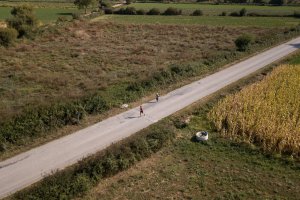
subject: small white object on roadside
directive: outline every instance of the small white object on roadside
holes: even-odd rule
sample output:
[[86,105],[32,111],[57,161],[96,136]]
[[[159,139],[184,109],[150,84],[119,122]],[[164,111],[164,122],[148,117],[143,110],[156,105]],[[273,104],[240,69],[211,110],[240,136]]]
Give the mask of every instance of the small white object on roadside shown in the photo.
[[199,141],[204,141],[208,140],[208,132],[204,131],[199,131],[201,132],[197,132],[195,136],[198,142]]
[[128,104],[122,104],[121,107],[123,109],[128,108]]

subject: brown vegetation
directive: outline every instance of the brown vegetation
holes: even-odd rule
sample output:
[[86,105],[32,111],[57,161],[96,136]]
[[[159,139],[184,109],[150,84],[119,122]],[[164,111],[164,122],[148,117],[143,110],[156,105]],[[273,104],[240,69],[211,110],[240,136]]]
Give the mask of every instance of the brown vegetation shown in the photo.
[[232,139],[236,139],[260,145],[264,151],[274,153],[286,153],[296,157],[300,157],[300,77],[300,70],[299,66],[281,66],[273,71],[272,74],[261,82],[247,87],[237,94],[229,96],[220,102],[212,110],[209,116],[224,136]]
[[8,117],[20,113],[27,105],[34,105],[47,104],[52,102],[70,100],[103,89],[110,85],[146,77],[150,73],[173,63],[189,63],[201,60],[222,52],[234,50],[233,40],[243,33],[249,33],[257,36],[257,38],[265,36],[271,33],[283,31],[279,29],[270,29],[239,27],[235,28],[199,26],[153,25],[124,25],[104,22],[92,23],[75,22],[63,27],[54,27],[50,26],[34,41],[28,41],[7,49],[0,49],[0,121]]

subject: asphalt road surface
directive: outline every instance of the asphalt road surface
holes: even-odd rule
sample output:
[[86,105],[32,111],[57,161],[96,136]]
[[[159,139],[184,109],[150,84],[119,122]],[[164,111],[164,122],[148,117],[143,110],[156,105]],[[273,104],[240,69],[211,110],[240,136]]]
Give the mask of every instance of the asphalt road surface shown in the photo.
[[223,70],[171,92],[164,96],[161,96],[158,104],[154,100],[143,105],[145,116],[139,118],[139,108],[134,108],[67,136],[53,141],[41,146],[15,156],[0,163],[0,197],[2,198],[26,187],[40,180],[47,174],[54,170],[61,169],[75,163],[82,158],[94,153],[105,148],[111,144],[125,138],[150,125],[178,111],[208,95],[209,95],[234,82],[295,51],[300,47],[300,37],[291,41],[266,51]]

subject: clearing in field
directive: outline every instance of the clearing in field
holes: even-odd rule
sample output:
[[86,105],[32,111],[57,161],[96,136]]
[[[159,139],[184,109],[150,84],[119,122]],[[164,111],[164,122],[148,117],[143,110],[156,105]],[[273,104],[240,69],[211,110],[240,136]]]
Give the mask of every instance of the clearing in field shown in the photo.
[[220,102],[212,110],[209,115],[210,118],[214,123],[219,131],[226,137],[260,145],[264,151],[274,153],[285,153],[296,157],[300,157],[300,70],[300,66],[291,66],[287,65],[276,68],[271,75],[261,82],[250,86],[244,89],[240,92],[234,95],[229,96]]

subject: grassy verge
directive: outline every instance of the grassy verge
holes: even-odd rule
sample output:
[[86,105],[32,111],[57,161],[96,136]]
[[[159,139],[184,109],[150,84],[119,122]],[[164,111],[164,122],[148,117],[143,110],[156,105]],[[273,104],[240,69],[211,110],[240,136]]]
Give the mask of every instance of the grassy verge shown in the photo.
[[251,51],[244,53],[240,53],[234,51],[222,54],[217,54],[202,61],[189,64],[173,64],[163,69],[149,73],[147,77],[133,81],[125,82],[108,87],[104,90],[95,94],[81,98],[75,101],[70,101],[67,103],[62,103],[37,107],[33,108],[29,108],[21,115],[9,121],[1,123],[0,136],[2,156],[3,152],[24,147],[34,143],[36,139],[47,136],[51,131],[66,125],[79,123],[83,116],[90,114],[97,114],[102,113],[108,109],[119,106],[123,102],[133,102],[155,91],[160,90],[178,83],[186,83],[191,81],[192,77],[198,78],[213,72],[219,69],[224,65],[269,46],[276,44],[278,41],[290,38],[298,34],[297,29],[281,34],[275,35],[271,38],[264,40],[263,38],[254,45]]
[[[253,198],[261,195],[266,198],[285,197],[287,188],[291,193],[292,198],[298,193],[300,178],[297,174],[299,173],[299,167],[297,163],[264,156],[259,151],[247,146],[228,141],[219,137],[206,118],[206,114],[215,103],[226,95],[240,90],[243,86],[262,79],[273,68],[273,65],[251,76],[232,85],[192,106],[186,111],[178,113],[174,116],[165,119],[147,128],[133,136],[111,147],[105,151],[85,159],[79,163],[44,179],[38,183],[10,197],[12,199],[69,199],[80,195],[84,199],[90,198],[94,199],[101,198],[108,199],[121,198],[138,199],[160,197],[170,197],[195,198],[200,196],[211,199],[212,195],[216,198]],[[210,141],[200,144],[193,141],[192,136],[196,130],[209,129]],[[148,157],[163,148],[161,152],[155,154],[148,160],[143,161],[128,171],[121,174],[121,180],[117,177],[106,180],[106,178],[126,169],[143,159]],[[100,182],[99,189],[95,189],[87,196],[82,196]],[[274,189],[274,185],[281,186]],[[188,118],[190,122],[186,124]],[[260,182],[264,184],[255,184]]]

